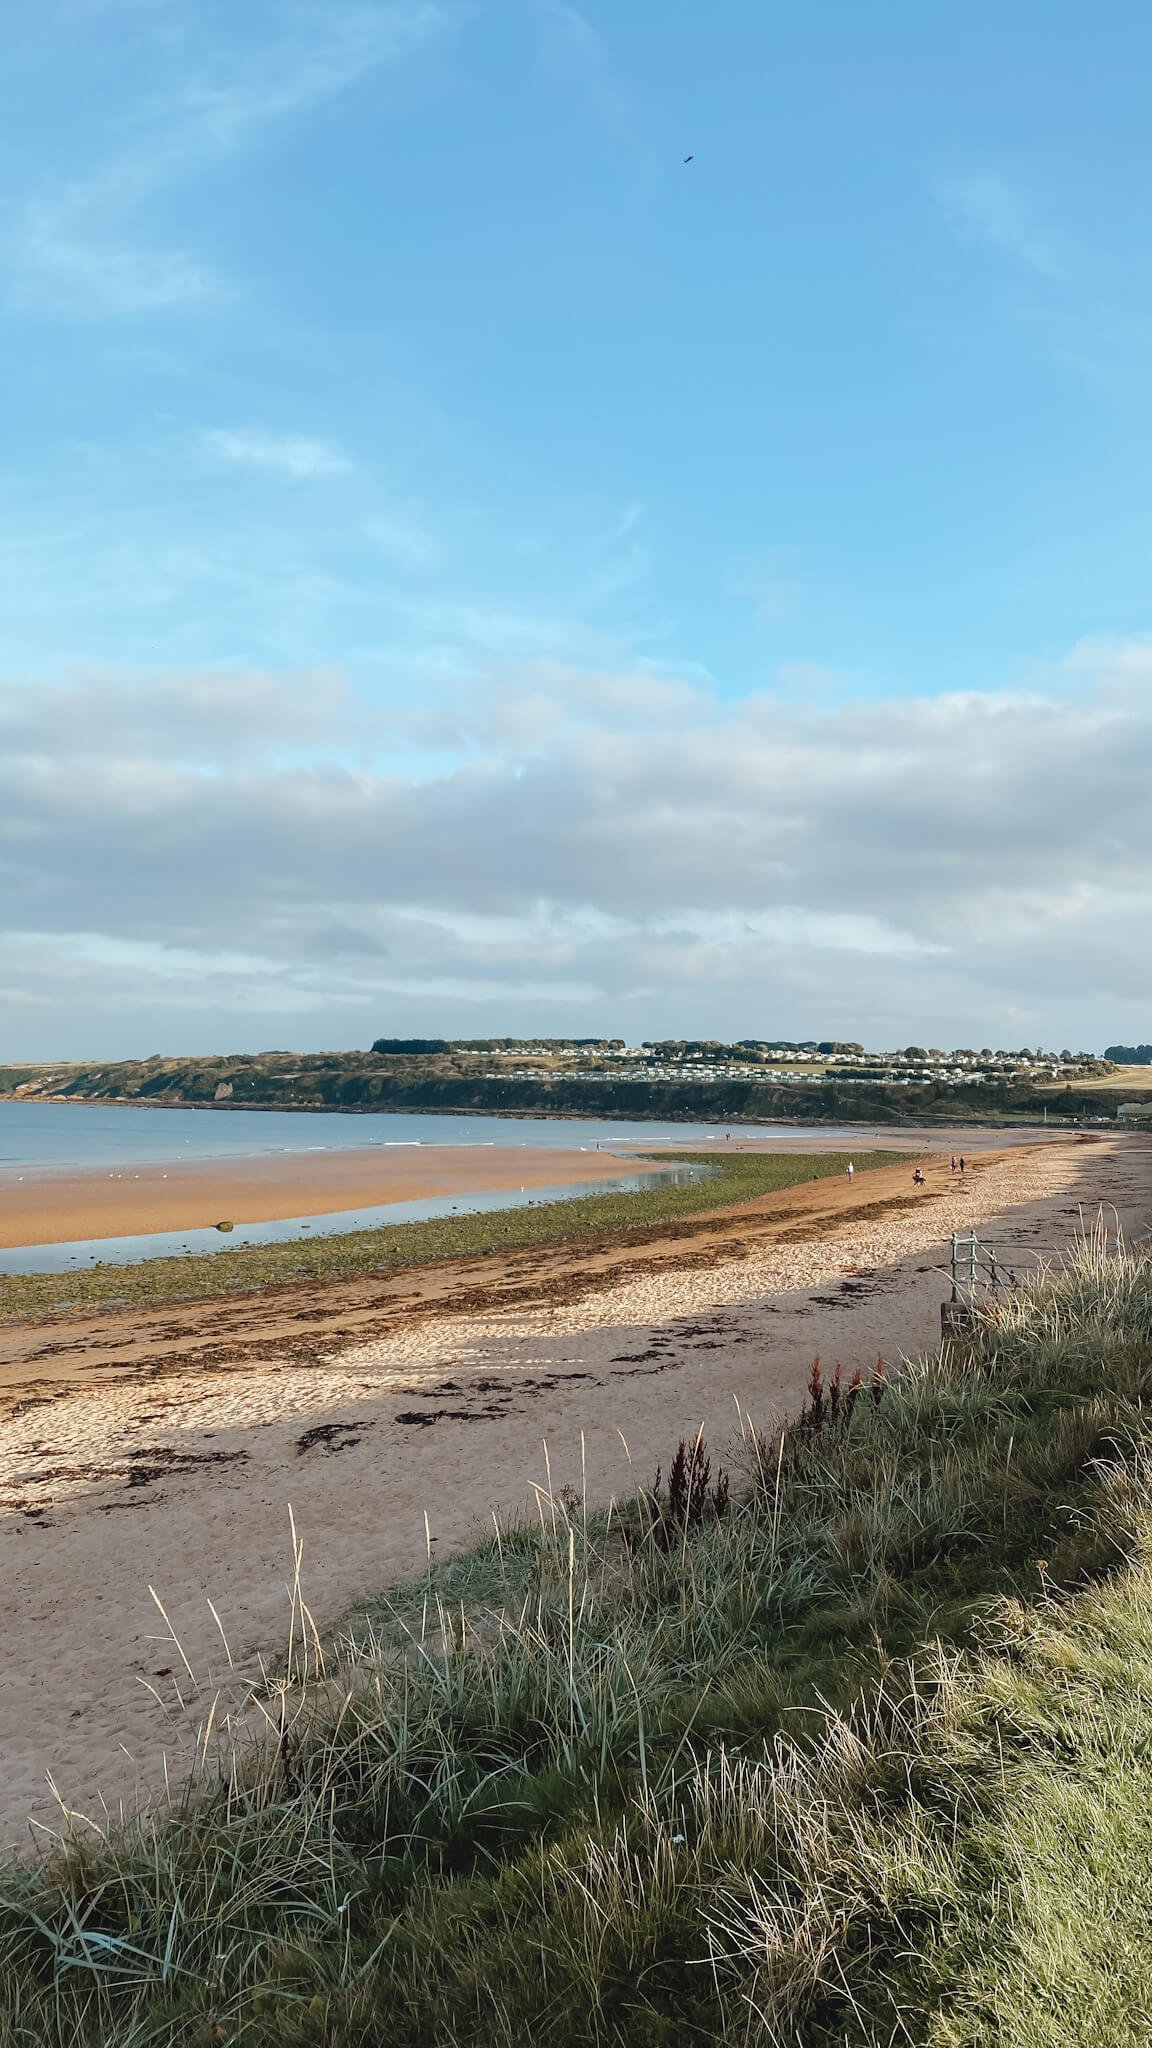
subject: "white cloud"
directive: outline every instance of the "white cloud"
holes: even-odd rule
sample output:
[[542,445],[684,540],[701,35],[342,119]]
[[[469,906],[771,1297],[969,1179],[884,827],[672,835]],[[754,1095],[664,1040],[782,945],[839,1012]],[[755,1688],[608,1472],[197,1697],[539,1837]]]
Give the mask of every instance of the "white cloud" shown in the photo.
[[214,429],[203,433],[202,444],[212,453],[227,462],[294,479],[309,479],[345,473],[353,467],[351,460],[336,444],[326,440],[293,434],[278,434],[256,429]]
[[786,697],[798,697],[809,701],[844,695],[846,680],[844,675],[821,664],[807,661],[794,661],[778,663],[775,670],[775,682],[780,693]]
[[[1137,642],[1084,643],[1021,690],[880,702],[725,700],[672,679],[529,669],[445,708],[428,761],[397,768],[387,726],[331,675],[222,673],[88,678],[52,690],[0,692],[0,877],[15,929],[4,950],[6,976],[54,1015],[63,991],[74,996],[76,1054],[100,1013],[125,1052],[134,1031],[177,1044],[181,1017],[213,1017],[217,1043],[237,1042],[244,1019],[263,1017],[264,1042],[285,1043],[277,1018],[311,1017],[302,1039],[358,1042],[382,1008],[422,1029],[568,1028],[843,1036],[953,1043],[1036,1039],[1096,1043],[1150,1032],[1152,976],[1140,935],[1152,922],[1152,702],[1143,684],[1152,648]],[[35,1007],[22,1006],[25,1054],[35,1054]]]
[[998,174],[984,173],[944,182],[938,189],[938,196],[959,232],[966,238],[996,248],[1050,279],[1057,280],[1065,276],[1068,262],[1057,240],[1040,226],[1026,197]]

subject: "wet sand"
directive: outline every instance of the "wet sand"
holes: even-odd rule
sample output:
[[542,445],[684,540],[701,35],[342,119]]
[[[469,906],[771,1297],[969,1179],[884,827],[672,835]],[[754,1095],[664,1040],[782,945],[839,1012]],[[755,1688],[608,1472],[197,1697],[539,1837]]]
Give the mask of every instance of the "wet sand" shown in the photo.
[[[784,1191],[731,1212],[598,1241],[454,1262],[394,1277],[288,1288],[228,1301],[54,1319],[0,1329],[0,1572],[5,1589],[0,1842],[28,1843],[28,1818],[59,1825],[46,1773],[82,1813],[162,1788],[165,1755],[177,1776],[218,1686],[229,1699],[284,1642],[291,1563],[289,1505],[304,1542],[304,1591],[322,1628],[359,1596],[422,1568],[426,1512],[435,1556],[483,1537],[493,1511],[519,1516],[549,1472],[600,1503],[649,1479],[683,1436],[703,1426],[715,1455],[733,1435],[738,1407],[762,1425],[799,1403],[812,1354],[868,1370],[880,1352],[890,1364],[937,1342],[948,1233],[976,1226],[1004,1254],[1063,1244],[1107,1201],[1134,1235],[1152,1226],[1152,1144],[1109,1139],[984,1153],[960,1184],[938,1157],[927,1161],[928,1188],[913,1191],[907,1165]],[[156,1586],[200,1684],[194,1688],[148,1594]],[[223,1618],[236,1668],[230,1672],[207,1598]]]
[[637,1173],[637,1161],[611,1153],[562,1149],[427,1145],[281,1155],[103,1169],[23,1169],[0,1178],[0,1249],[214,1227],[220,1220],[250,1223],[334,1213],[429,1198],[608,1180]]
[[[639,1146],[629,1141],[627,1153],[592,1149],[420,1144],[96,1168],[0,1169],[0,1249],[212,1228],[222,1220],[246,1224],[351,1211],[397,1202],[603,1181],[634,1174],[644,1166]],[[1033,1132],[952,1131],[904,1132],[888,1127],[852,1135],[861,1149],[976,1150],[1037,1140]],[[803,1134],[748,1138],[736,1130],[729,1141],[706,1142],[696,1131],[680,1139],[653,1141],[654,1151],[697,1150],[721,1155],[727,1150],[814,1152],[844,1149],[844,1132],[815,1129]]]

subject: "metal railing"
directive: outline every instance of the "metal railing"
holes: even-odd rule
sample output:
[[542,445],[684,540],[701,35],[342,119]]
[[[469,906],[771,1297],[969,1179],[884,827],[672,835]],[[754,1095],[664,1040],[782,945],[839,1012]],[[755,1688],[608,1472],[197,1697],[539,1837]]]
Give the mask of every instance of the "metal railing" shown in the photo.
[[981,1300],[1016,1287],[1022,1271],[1029,1271],[1027,1265],[1016,1262],[1051,1255],[1056,1248],[1048,1245],[1016,1245],[1009,1247],[1009,1257],[979,1238],[974,1230],[968,1233],[952,1233],[950,1265],[936,1269],[947,1274],[951,1283],[950,1300],[941,1304],[941,1327],[943,1336],[955,1335],[971,1329],[976,1308]]
[[1018,1245],[1010,1247],[1010,1258],[1006,1258],[993,1246],[982,1241],[974,1231],[952,1234],[949,1272],[952,1302],[974,1302],[980,1293],[995,1292],[1014,1287],[1023,1268],[1015,1262],[1033,1256],[1042,1257],[1052,1254],[1056,1248],[1048,1245]]

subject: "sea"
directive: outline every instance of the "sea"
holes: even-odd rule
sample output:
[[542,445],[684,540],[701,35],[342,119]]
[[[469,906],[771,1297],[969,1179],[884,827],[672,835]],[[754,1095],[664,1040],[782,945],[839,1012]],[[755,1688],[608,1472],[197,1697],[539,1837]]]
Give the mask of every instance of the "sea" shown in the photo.
[[[372,1112],[219,1110],[79,1103],[0,1102],[0,1170],[106,1168],[218,1158],[226,1159],[391,1146],[518,1147],[601,1149],[617,1153],[674,1145],[688,1146],[725,1140],[724,1124],[605,1119],[535,1118]],[[742,1138],[795,1139],[806,1135],[802,1126],[740,1124],[732,1132]]]

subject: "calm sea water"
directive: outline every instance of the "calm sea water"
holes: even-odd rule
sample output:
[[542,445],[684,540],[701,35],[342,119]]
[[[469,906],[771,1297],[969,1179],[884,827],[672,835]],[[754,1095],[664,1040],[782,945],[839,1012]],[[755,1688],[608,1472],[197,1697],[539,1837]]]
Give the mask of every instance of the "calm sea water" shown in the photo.
[[[31,1168],[103,1167],[387,1146],[567,1147],[629,1152],[639,1148],[725,1139],[724,1124],[583,1119],[542,1119],[376,1113],[222,1111],[106,1105],[0,1102],[0,1174]],[[734,1127],[740,1137],[794,1138],[806,1135],[802,1126]],[[856,1131],[843,1134],[858,1143]]]

